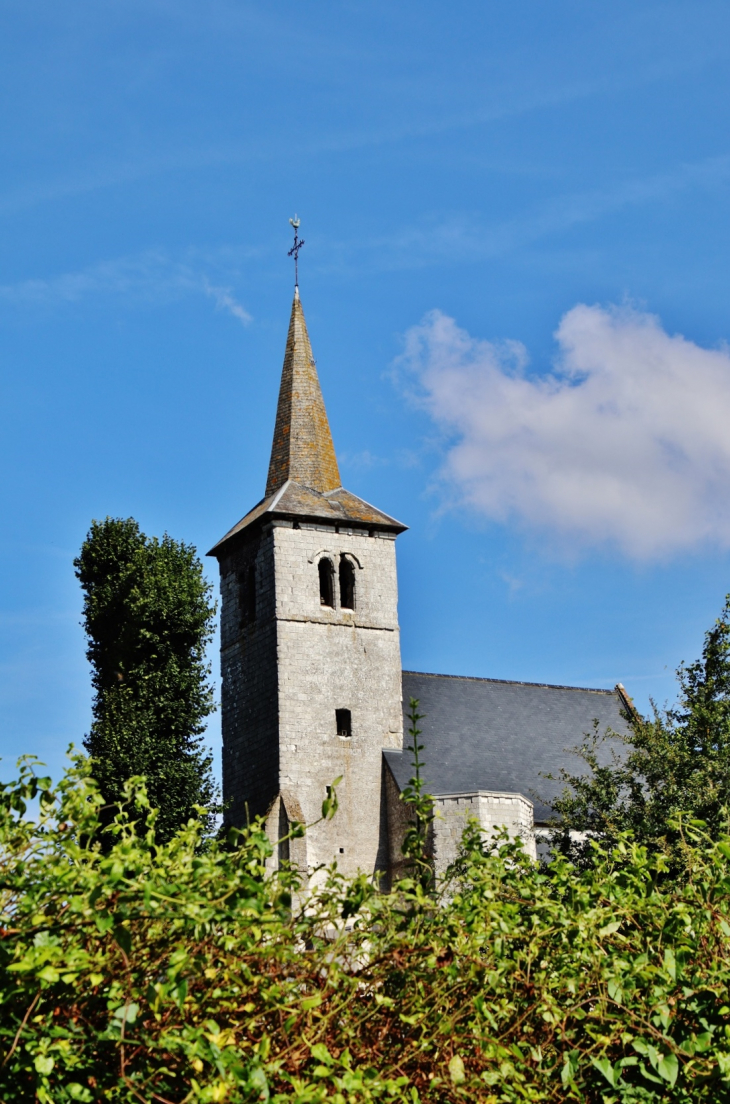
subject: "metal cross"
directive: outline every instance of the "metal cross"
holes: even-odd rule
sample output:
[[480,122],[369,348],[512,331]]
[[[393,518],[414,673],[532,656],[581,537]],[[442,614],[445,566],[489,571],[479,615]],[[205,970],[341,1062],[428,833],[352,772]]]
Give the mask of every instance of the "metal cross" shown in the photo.
[[299,251],[305,243],[303,239],[298,239],[298,231],[300,224],[300,220],[295,213],[294,219],[290,218],[289,221],[294,230],[294,245],[288,252],[288,256],[293,256],[295,261],[295,286],[298,286],[298,257]]

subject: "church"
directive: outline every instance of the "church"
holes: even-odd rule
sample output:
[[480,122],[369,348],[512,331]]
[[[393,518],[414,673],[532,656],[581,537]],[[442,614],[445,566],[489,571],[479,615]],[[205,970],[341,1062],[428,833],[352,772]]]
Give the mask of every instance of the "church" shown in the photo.
[[[402,671],[399,638],[396,541],[407,526],[342,487],[331,433],[299,294],[295,286],[264,497],[210,550],[220,566],[223,771],[223,792],[229,823],[239,826],[262,814],[272,841],[281,840],[292,821],[315,824],[303,838],[280,844],[280,856],[296,864],[304,877],[335,860],[343,873],[365,872],[387,886],[400,869],[408,808],[399,798],[412,773],[406,713],[414,697],[422,714],[423,776],[435,810],[431,844],[437,874],[455,858],[467,818],[476,818],[487,833],[504,826],[533,856],[561,784],[544,777],[565,768],[579,774],[582,762],[570,752],[594,726],[625,733],[631,703],[620,683],[612,691]],[[322,801],[336,778],[339,810],[332,820],[320,820]]]

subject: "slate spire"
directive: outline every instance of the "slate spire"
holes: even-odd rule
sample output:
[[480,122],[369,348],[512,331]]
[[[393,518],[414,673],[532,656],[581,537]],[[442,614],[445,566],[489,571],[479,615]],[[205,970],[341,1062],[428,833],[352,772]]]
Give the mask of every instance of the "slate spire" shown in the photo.
[[284,359],[269,469],[265,496],[273,495],[289,480],[322,493],[333,491],[342,486],[324,402],[297,286],[295,291]]

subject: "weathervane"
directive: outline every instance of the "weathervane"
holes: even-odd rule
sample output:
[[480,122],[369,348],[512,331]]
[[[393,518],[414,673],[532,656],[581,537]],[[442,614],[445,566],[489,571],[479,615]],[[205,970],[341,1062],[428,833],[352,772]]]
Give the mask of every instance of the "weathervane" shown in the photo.
[[298,231],[300,224],[300,220],[296,214],[294,218],[290,218],[289,221],[294,230],[294,245],[288,252],[288,256],[293,256],[295,261],[295,286],[298,287],[298,259],[299,251],[305,243],[303,239],[299,239],[298,235]]

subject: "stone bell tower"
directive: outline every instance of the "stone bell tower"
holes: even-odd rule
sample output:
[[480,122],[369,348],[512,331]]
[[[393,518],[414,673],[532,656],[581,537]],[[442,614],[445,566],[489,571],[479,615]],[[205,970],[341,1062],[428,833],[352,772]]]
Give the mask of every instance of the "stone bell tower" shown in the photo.
[[267,814],[270,832],[280,837],[292,819],[312,823],[319,817],[329,784],[340,775],[338,812],[332,821],[322,823],[293,844],[291,858],[303,871],[336,860],[341,871],[373,873],[388,867],[382,749],[402,749],[403,741],[395,537],[406,527],[341,487],[337,461],[299,295],[295,287],[265,497],[210,550],[220,564],[223,763],[223,789],[229,823],[240,826],[254,816]]

